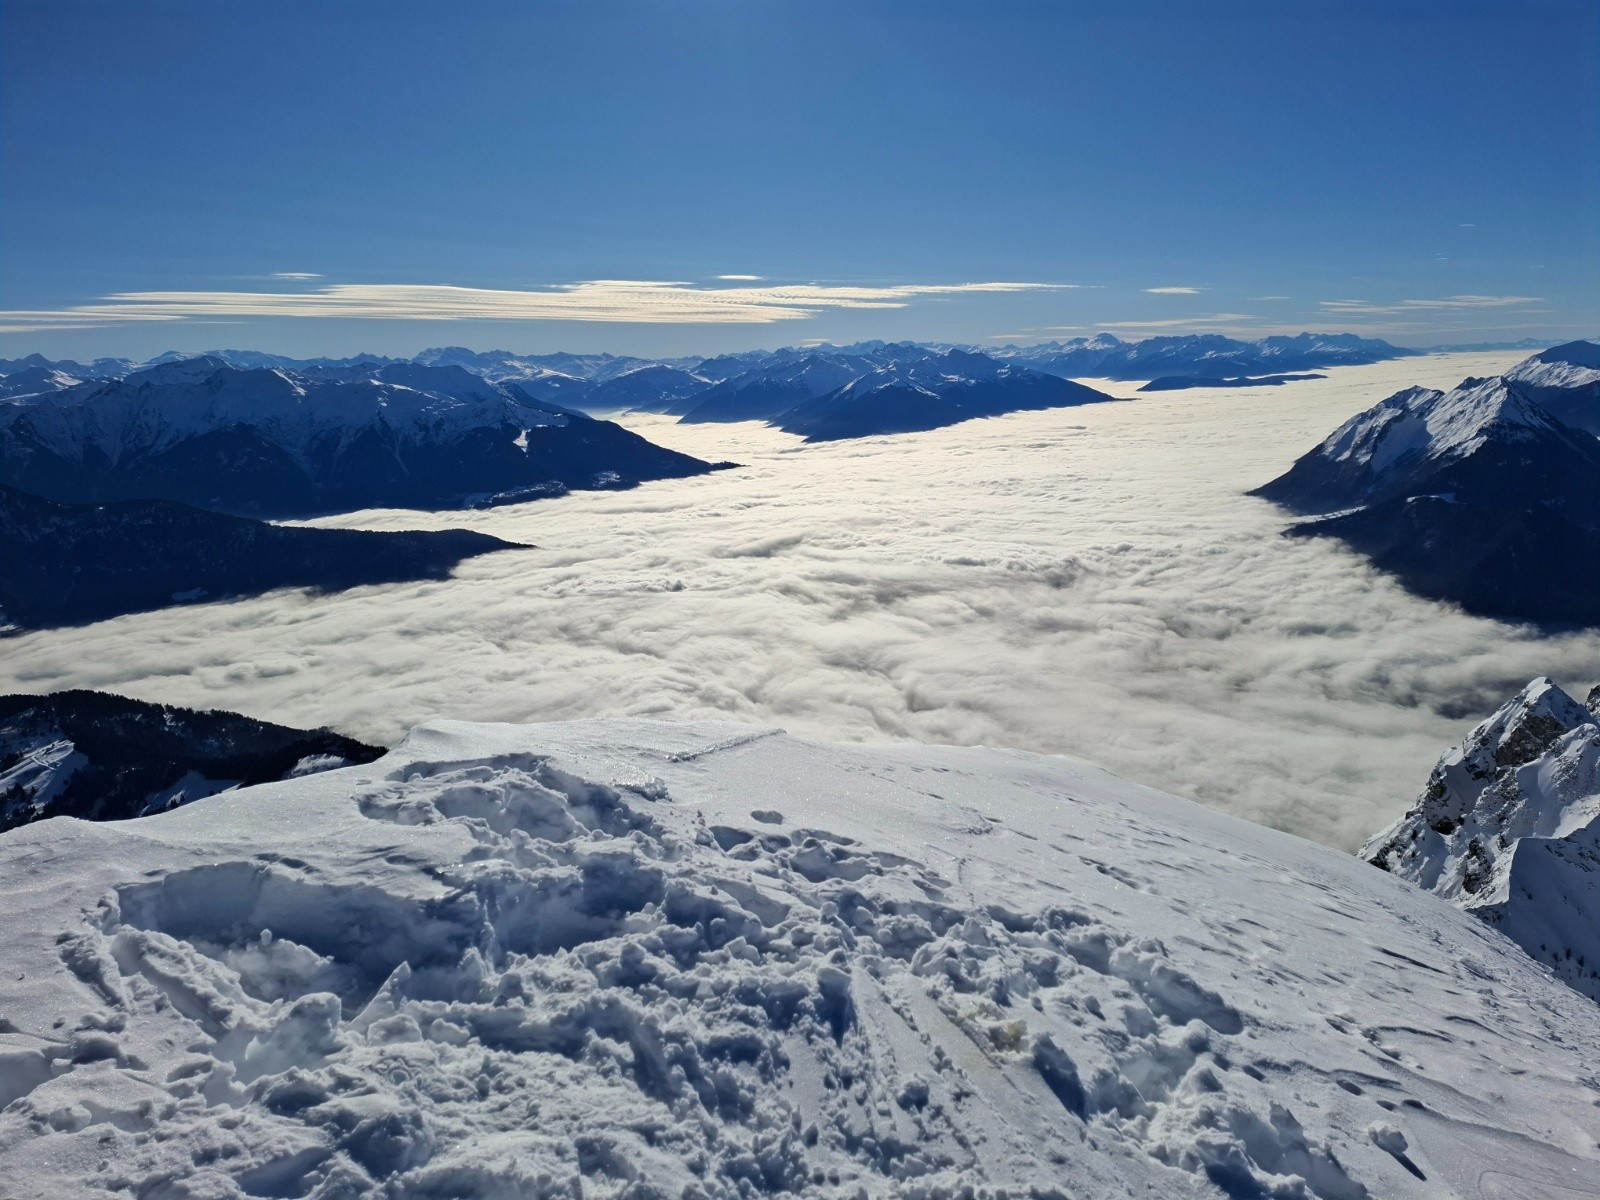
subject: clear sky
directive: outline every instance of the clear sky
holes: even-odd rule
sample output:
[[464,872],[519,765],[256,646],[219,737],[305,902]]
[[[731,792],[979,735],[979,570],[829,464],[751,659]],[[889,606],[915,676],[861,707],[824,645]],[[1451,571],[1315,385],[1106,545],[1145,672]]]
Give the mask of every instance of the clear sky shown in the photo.
[[572,3],[376,0],[4,0],[0,27],[0,354],[127,355],[228,346],[292,353],[411,352],[428,345],[682,353],[865,337],[1035,341],[1107,328],[1124,335],[1350,329],[1410,345],[1600,332],[1600,20],[1594,0],[1307,0],[789,2],[781,0],[587,0]]

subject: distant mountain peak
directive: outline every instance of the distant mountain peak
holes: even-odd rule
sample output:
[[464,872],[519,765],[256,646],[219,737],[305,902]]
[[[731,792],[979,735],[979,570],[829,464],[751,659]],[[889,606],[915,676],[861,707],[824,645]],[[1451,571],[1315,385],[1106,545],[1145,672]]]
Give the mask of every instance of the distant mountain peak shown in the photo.
[[293,371],[282,366],[236,365],[205,355],[166,361],[116,379],[97,381],[8,402],[0,411],[0,481],[63,502],[93,502],[150,497],[248,515],[288,516],[375,506],[448,507],[550,495],[574,488],[629,486],[633,482],[703,473],[710,465],[654,445],[637,434],[535,399],[528,384],[517,378],[493,379],[454,363],[385,360],[311,363]]
[[1560,363],[1600,370],[1600,344],[1584,340],[1575,340],[1542,351],[1532,356],[1530,360],[1545,363]]
[[1410,491],[1413,495],[1433,486],[1430,480],[1448,465],[1466,460],[1485,448],[1536,442],[1548,444],[1554,452],[1584,460],[1600,456],[1600,446],[1556,419],[1518,385],[1501,376],[1485,379],[1469,378],[1448,393],[1420,386],[1404,389],[1344,423],[1286,473],[1254,492],[1301,512],[1337,511]]

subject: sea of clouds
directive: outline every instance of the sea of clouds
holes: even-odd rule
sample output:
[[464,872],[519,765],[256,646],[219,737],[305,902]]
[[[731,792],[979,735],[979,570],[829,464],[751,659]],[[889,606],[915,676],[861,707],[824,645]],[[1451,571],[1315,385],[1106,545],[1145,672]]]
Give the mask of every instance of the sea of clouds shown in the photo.
[[[434,717],[521,722],[588,716],[735,717],[822,739],[983,743],[1070,754],[1227,811],[1349,849],[1412,801],[1437,754],[1529,678],[1546,673],[1579,690],[1600,676],[1600,635],[1548,637],[1412,597],[1334,542],[1283,539],[1284,514],[1242,492],[1276,475],[1347,417],[1411,382],[1448,388],[1466,374],[1496,374],[1522,354],[1445,355],[1334,371],[1328,379],[1268,388],[1157,393],[1118,403],[976,421],[931,433],[808,446],[759,424],[678,426],[666,418],[628,418],[633,428],[672,448],[745,465],[707,477],[468,513],[363,512],[321,523],[374,528],[471,527],[538,546],[471,561],[449,582],[367,588],[327,598],[291,592],[7,639],[0,654],[0,691],[95,687],[162,702],[227,709],[392,743],[412,724]],[[1130,398],[1135,384],[1101,384]]]

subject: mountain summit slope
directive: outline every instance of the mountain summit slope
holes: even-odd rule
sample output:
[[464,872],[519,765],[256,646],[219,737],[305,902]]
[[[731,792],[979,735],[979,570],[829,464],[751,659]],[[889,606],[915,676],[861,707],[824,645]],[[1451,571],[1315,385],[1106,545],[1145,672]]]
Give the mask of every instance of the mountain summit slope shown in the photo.
[[1559,624],[1600,624],[1600,438],[1564,423],[1522,383],[1509,376],[1466,380],[1448,393],[1420,387],[1403,390],[1351,419],[1277,478],[1251,492],[1299,514],[1332,514],[1290,527],[1291,536],[1337,536],[1421,595],[1454,601],[1480,615]]
[[[1600,461],[1597,439],[1564,425],[1514,383],[1499,378],[1469,379],[1448,393],[1426,388],[1406,389],[1351,419],[1278,478],[1251,492],[1302,513],[1327,512],[1435,492],[1458,494],[1465,489],[1475,494],[1524,488],[1534,495],[1560,494],[1562,478],[1571,472],[1586,474]],[[1600,480],[1595,480],[1590,499],[1600,500]]]
[[1600,1008],[1561,985],[1485,924],[1344,854],[1237,821],[1061,758],[971,748],[822,746],[742,725],[599,721],[543,726],[429,724],[377,763],[229,793],[126,825],[49,821],[1,836],[0,1140],[9,1197],[133,1195],[355,1197],[816,1197],[1377,1198],[1593,1195],[1600,1165],[1591,1047],[1600,1039]]
[[1577,341],[1550,348],[1532,356],[1507,372],[1505,378],[1519,386],[1559,419],[1576,428],[1600,436],[1600,344],[1586,341]]
[[1360,856],[1382,869],[1455,902],[1499,928],[1571,986],[1600,1001],[1600,720],[1592,706],[1581,705],[1547,678],[1536,679],[1440,758],[1417,805],[1364,846]]

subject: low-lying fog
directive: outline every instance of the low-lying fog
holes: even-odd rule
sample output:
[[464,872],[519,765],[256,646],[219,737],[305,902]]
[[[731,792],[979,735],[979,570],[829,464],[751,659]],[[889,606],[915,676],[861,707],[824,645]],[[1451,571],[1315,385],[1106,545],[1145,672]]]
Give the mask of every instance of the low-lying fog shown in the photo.
[[[1579,689],[1600,676],[1600,635],[1545,638],[1411,597],[1333,543],[1280,538],[1285,516],[1242,492],[1274,476],[1344,419],[1410,382],[1446,387],[1468,374],[1494,374],[1525,356],[1513,353],[1441,356],[1333,371],[1330,378],[1270,388],[1153,393],[1128,402],[978,421],[930,433],[810,446],[759,425],[680,426],[660,417],[626,422],[663,445],[746,466],[708,477],[471,513],[362,512],[322,523],[377,528],[469,526],[540,547],[466,562],[453,582],[368,588],[323,599],[295,593],[133,617],[0,641],[0,691],[99,687],[150,700],[217,708],[389,742],[424,718],[536,721],[586,716],[733,717],[817,738],[983,743],[1078,755],[1143,782],[1340,847],[1352,847],[1412,801],[1438,753],[1531,676],[1548,673]],[[1105,383],[1111,394],[1134,397],[1136,385]]]

